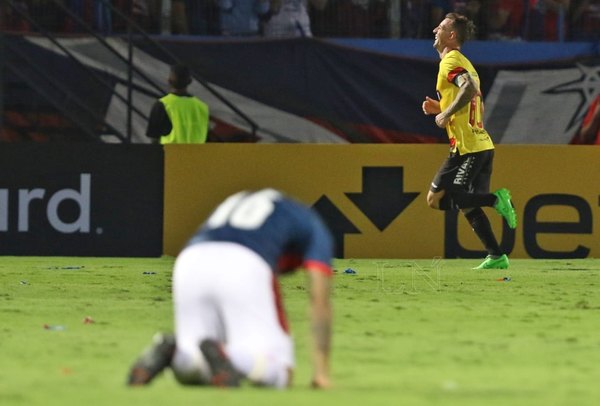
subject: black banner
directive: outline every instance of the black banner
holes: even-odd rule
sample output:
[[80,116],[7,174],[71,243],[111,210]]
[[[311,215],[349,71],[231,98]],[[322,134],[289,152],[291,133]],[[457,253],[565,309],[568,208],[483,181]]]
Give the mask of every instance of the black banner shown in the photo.
[[0,145],[0,255],[97,256],[120,256],[135,257],[160,256],[162,251],[164,155],[161,147],[152,145],[69,144],[52,144],[21,143]]

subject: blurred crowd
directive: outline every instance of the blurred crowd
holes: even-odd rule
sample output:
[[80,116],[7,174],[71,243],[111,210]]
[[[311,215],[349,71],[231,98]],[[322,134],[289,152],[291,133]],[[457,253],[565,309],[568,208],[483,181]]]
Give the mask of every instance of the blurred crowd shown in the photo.
[[120,34],[127,31],[125,15],[151,34],[226,36],[297,37],[302,36],[376,38],[432,38],[432,31],[448,12],[460,12],[473,20],[478,28],[476,39],[484,40],[541,41],[587,41],[600,39],[600,0],[10,0],[0,3],[0,23],[4,31],[46,31],[70,34],[86,32],[81,22],[102,35]]

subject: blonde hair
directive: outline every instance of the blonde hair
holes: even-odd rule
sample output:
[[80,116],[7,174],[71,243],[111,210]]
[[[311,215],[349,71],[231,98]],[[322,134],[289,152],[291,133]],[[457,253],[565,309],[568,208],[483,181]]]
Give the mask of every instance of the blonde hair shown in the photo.
[[457,13],[449,13],[444,17],[452,20],[452,29],[456,32],[457,36],[457,40],[461,46],[465,41],[466,41],[474,37],[476,29],[475,24],[464,15]]

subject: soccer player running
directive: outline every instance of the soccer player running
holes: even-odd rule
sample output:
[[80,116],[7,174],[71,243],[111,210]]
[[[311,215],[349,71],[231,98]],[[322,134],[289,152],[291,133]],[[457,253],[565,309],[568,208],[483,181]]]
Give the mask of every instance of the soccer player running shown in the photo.
[[460,209],[483,244],[489,255],[485,259],[476,269],[506,269],[510,265],[507,255],[501,251],[488,219],[481,207],[493,207],[507,222],[510,228],[516,228],[517,224],[516,214],[511,199],[510,193],[505,187],[489,194],[490,182],[494,152],[494,145],[489,135],[483,126],[483,103],[478,75],[472,64],[460,51],[462,44],[475,32],[474,24],[465,16],[455,13],[449,13],[433,31],[435,35],[434,46],[440,56],[440,61],[436,87],[439,101],[427,96],[422,105],[423,112],[427,115],[435,115],[435,122],[438,127],[446,129],[450,144],[450,154],[438,171],[433,180],[426,201],[431,208],[442,210]]
[[291,385],[294,362],[294,352],[280,293],[278,277],[301,266],[307,271],[309,283],[313,369],[312,387],[317,388],[330,388],[329,361],[332,315],[330,303],[333,247],[333,240],[326,226],[313,210],[273,189],[265,189],[253,192],[240,192],[226,199],[213,213],[190,240],[175,261],[173,277],[173,295],[175,315],[175,335],[159,333],[152,344],[132,366],[128,379],[129,386],[146,385],[165,368],[170,366],[178,382],[189,385],[240,386],[242,379],[261,386],[284,388]]

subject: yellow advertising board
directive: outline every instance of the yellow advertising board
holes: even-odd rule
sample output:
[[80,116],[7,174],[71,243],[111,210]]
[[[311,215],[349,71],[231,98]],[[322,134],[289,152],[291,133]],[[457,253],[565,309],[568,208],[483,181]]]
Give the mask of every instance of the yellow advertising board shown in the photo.
[[[338,256],[348,258],[386,258],[481,257],[483,249],[461,213],[430,210],[425,199],[431,180],[448,153],[446,145],[400,144],[367,144],[337,145],[309,144],[206,144],[202,145],[165,145],[164,232],[164,254],[176,255],[188,239],[216,205],[229,195],[240,190],[268,187],[279,189],[316,208],[330,226],[338,244]],[[496,150],[491,188],[507,187],[511,190],[519,219],[517,230],[509,230],[491,207],[485,209],[502,247],[514,258],[565,258],[598,257],[600,253],[600,148],[583,146],[535,146],[499,145]]]

